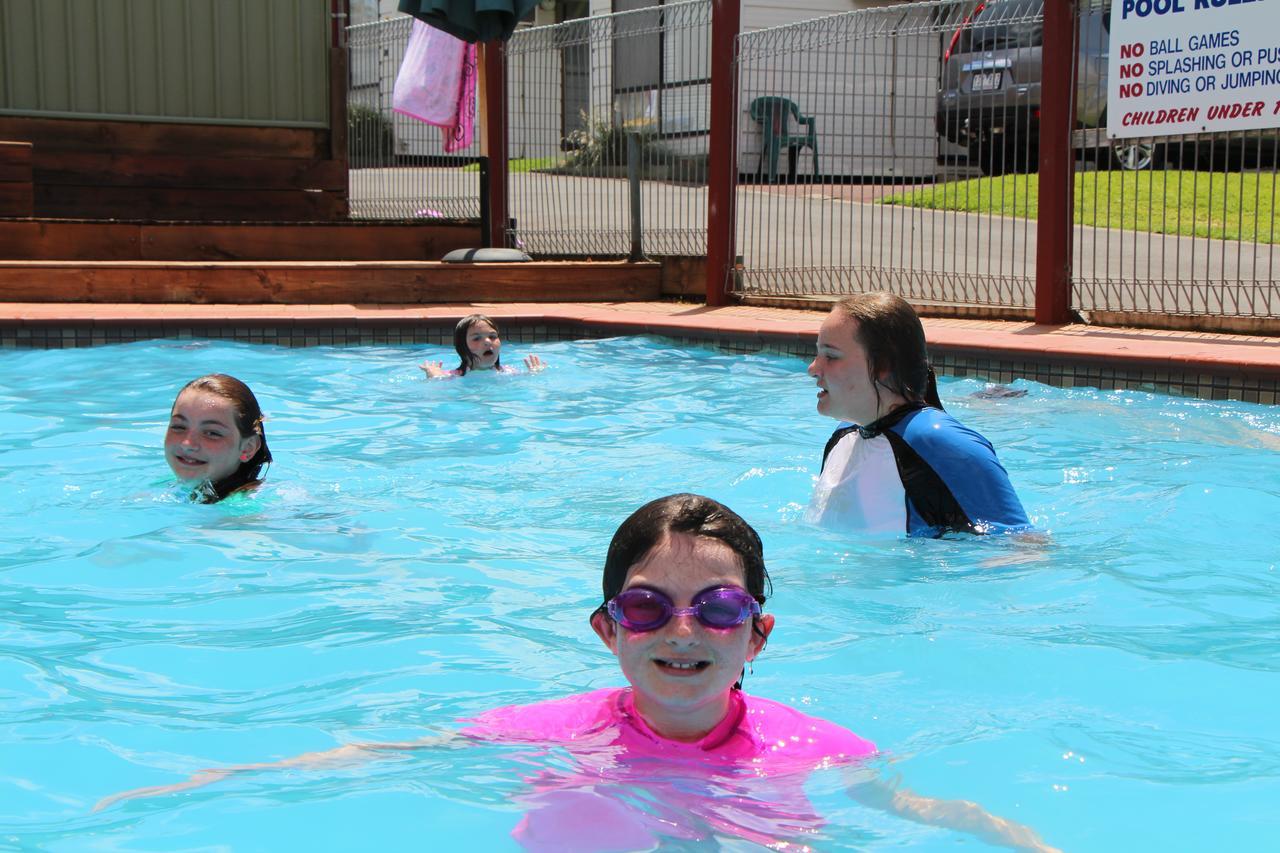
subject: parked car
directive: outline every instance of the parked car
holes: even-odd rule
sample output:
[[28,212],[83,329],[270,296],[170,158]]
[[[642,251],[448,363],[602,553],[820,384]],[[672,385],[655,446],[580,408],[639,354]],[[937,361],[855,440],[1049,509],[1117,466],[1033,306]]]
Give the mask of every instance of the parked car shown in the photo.
[[[987,175],[1032,171],[1037,169],[1041,102],[1043,0],[991,0],[976,3],[952,36],[944,54],[936,121],[939,136],[968,149],[969,161]],[[1072,143],[1082,157],[1096,162],[1100,168],[1147,169],[1168,165],[1189,168],[1236,168],[1274,165],[1280,131],[1272,130],[1108,140],[1106,134],[1110,7],[1106,4],[1080,7],[1077,54],[1076,129]]]
[[[969,150],[969,163],[978,166],[985,175],[997,175],[1009,171],[1035,171],[1038,157],[1042,70],[1043,0],[993,0],[976,5],[953,35],[944,55],[937,114],[938,135]],[[1079,127],[1098,127],[1105,123],[1106,89],[1110,15],[1100,7],[1083,7],[1080,13],[1079,57],[1076,116]]]

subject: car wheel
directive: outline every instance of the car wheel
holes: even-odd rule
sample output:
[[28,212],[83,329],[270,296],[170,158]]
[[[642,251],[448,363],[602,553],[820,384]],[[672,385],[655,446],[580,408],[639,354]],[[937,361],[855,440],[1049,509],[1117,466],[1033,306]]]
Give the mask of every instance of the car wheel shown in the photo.
[[1021,174],[1034,173],[1038,171],[1039,159],[1039,146],[1037,137],[1031,136],[1021,140],[1014,136],[1006,139],[1006,161],[1009,170]]
[[1220,140],[1212,138],[1204,138],[1196,141],[1192,147],[1192,153],[1189,159],[1193,161],[1196,169],[1202,171],[1221,171],[1227,169],[1229,165],[1228,145]]
[[1006,152],[1004,144],[994,143],[989,140],[984,140],[971,144],[969,151],[969,160],[971,165],[977,165],[984,176],[1002,176],[1006,170]]
[[1161,158],[1158,146],[1153,142],[1119,139],[1112,142],[1112,155],[1115,165],[1126,171],[1139,171],[1158,167]]

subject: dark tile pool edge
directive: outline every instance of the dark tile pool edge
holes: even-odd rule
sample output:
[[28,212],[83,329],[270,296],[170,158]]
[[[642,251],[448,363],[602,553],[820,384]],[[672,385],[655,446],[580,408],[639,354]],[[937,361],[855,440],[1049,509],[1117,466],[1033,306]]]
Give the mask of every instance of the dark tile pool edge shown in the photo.
[[[465,306],[450,314],[427,317],[365,317],[338,319],[329,314],[312,318],[292,317],[231,319],[143,319],[99,318],[91,320],[0,319],[0,349],[55,349],[100,346],[163,338],[181,340],[209,339],[294,347],[324,346],[451,345],[455,319],[473,309]],[[930,353],[940,375],[976,378],[1004,384],[1021,378],[1059,387],[1091,387],[1106,390],[1142,390],[1218,400],[1235,400],[1273,405],[1280,404],[1280,371],[1265,365],[1256,368],[1227,361],[1185,359],[1172,365],[1169,358],[1101,353],[1053,353],[1031,348],[1013,353],[1006,347],[986,351],[971,345],[957,346],[931,342]],[[585,318],[551,315],[495,313],[508,340],[521,343],[600,338],[632,334],[658,335],[683,345],[712,345],[726,352],[746,354],[766,351],[809,359],[812,355],[817,324],[783,324],[787,329],[768,328],[769,322],[738,321],[739,329],[716,328],[692,318],[665,321],[651,317],[600,316],[594,310]]]
[[[1280,376],[1258,376],[1233,366],[1200,364],[1174,367],[1151,363],[1124,363],[1096,358],[1074,358],[1045,353],[1029,354],[982,353],[966,348],[929,344],[931,360],[940,376],[969,377],[1004,384],[1023,379],[1058,387],[1089,387],[1104,390],[1136,390],[1215,400],[1233,400],[1271,405],[1280,405]],[[750,353],[766,351],[809,359],[813,356],[814,334],[796,340],[778,339],[764,333],[752,343],[744,342],[741,336],[717,337],[711,334],[694,336],[655,332],[680,343],[696,345],[711,343],[730,352]]]

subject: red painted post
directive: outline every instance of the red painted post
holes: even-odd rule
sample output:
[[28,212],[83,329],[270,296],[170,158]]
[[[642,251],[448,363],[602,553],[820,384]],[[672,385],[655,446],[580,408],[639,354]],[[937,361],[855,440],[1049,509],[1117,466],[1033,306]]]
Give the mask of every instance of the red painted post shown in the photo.
[[505,51],[501,42],[489,42],[479,44],[482,59],[484,86],[484,125],[485,149],[488,159],[488,246],[502,248],[506,246],[506,233],[508,221],[507,189],[508,177],[507,115],[506,106]]
[[708,176],[709,186],[707,232],[706,300],[709,307],[728,304],[728,289],[734,267],[735,255],[735,208],[737,173],[735,133],[737,101],[736,71],[735,60],[741,13],[740,0],[712,0],[711,44],[710,125]]
[[330,6],[331,22],[331,47],[345,47],[347,43],[346,33],[350,20],[350,0],[331,0]]
[[1057,325],[1070,322],[1075,152],[1070,141],[1074,124],[1075,82],[1073,78],[1076,23],[1076,0],[1044,0],[1041,110],[1039,136],[1038,209],[1035,305],[1036,323]]

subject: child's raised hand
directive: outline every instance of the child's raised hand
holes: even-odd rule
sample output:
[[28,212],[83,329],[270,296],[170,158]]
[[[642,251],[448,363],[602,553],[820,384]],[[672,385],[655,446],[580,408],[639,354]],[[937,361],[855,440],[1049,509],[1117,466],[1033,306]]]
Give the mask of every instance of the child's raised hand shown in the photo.
[[447,376],[448,372],[443,367],[442,362],[438,361],[433,362],[425,361],[418,366],[425,373],[428,378],[441,378]]
[[526,367],[530,373],[535,373],[545,369],[547,365],[536,355],[528,355],[523,360]]

